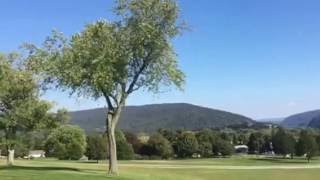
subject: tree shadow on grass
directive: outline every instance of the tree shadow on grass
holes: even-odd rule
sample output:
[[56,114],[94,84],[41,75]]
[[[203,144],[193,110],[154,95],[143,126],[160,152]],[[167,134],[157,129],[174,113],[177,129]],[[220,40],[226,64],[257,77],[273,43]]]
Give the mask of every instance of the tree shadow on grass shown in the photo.
[[282,164],[309,164],[306,160],[300,159],[286,159],[275,157],[274,158],[270,157],[271,158],[252,158],[249,160],[255,161],[268,162]]
[[0,166],[0,170],[31,170],[48,171],[69,171],[80,172],[81,170],[76,168],[64,167],[42,167],[26,166]]

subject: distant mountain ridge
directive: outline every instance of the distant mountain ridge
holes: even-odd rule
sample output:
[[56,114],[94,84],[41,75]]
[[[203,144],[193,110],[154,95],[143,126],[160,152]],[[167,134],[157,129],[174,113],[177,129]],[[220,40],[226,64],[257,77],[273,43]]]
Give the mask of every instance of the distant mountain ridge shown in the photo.
[[[233,113],[228,112],[184,103],[173,103],[171,104],[155,104],[139,106],[126,106],[123,111],[118,126],[119,128],[125,131],[136,132],[154,132],[160,128],[173,129],[178,129],[197,130],[205,128],[220,128],[229,126],[246,124],[250,125],[256,122],[247,117]],[[71,120],[71,124],[79,125],[88,132],[99,131],[104,131],[105,127],[105,115],[107,110],[103,108],[94,109],[70,112]]]
[[286,118],[265,118],[261,119],[257,119],[254,121],[265,123],[279,124],[283,123],[281,122]]
[[320,122],[320,114],[320,110],[312,110],[314,111],[309,111],[293,115],[286,118],[284,120],[280,125],[286,128],[302,128],[313,127],[317,127],[318,123],[319,120]]

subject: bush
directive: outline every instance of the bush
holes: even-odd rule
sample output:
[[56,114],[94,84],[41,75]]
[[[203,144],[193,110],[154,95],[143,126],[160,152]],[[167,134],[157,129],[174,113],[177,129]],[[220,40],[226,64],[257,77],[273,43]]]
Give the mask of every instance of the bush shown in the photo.
[[219,137],[217,137],[213,140],[212,147],[212,151],[214,155],[217,155],[228,156],[232,155],[234,151],[234,147],[233,146],[230,142],[223,139]]
[[97,135],[93,135],[87,136],[87,147],[85,155],[91,160],[97,160],[107,159],[108,150],[107,139],[102,136],[103,135],[95,134]]
[[212,150],[212,145],[213,133],[212,131],[208,129],[205,129],[196,134],[196,136],[199,146],[198,151],[202,158],[203,157],[211,157],[213,155]]
[[198,143],[196,138],[194,134],[195,133],[189,132],[183,132],[178,136],[177,141],[175,144],[175,151],[178,157],[181,158],[192,157],[192,155],[198,151]]
[[147,151],[150,151],[146,154],[153,156],[157,156],[161,158],[159,159],[167,159],[173,156],[173,150],[171,145],[169,141],[160,134],[158,133],[153,135],[149,138],[147,145],[148,146]]
[[57,157],[57,158],[66,160],[67,159],[76,160],[80,159],[85,151],[86,147],[86,139],[84,131],[80,128],[76,126],[67,125],[54,130],[49,136],[47,140],[45,145],[46,149],[46,153],[48,156]]
[[130,160],[134,158],[134,151],[132,145],[127,142],[125,137],[123,133],[119,130],[116,130],[115,133],[116,138],[117,152],[117,158],[120,160]]
[[141,142],[138,138],[136,134],[129,132],[125,132],[125,137],[127,141],[127,142],[131,144],[133,148],[135,153],[137,154],[139,153],[141,148],[143,144]]

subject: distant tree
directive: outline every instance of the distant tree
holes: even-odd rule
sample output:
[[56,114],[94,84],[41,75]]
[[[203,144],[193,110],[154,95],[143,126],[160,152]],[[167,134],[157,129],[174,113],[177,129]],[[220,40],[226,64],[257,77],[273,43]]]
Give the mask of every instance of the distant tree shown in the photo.
[[125,132],[124,135],[125,133],[125,137],[127,141],[127,142],[131,144],[133,148],[135,153],[138,154],[140,153],[141,148],[143,144],[142,143],[138,138],[136,134],[129,132]]
[[34,69],[41,71],[41,75],[45,78],[45,82],[54,83],[63,88],[70,88],[74,92],[95,98],[104,97],[108,106],[108,110],[106,120],[109,145],[109,174],[118,174],[115,129],[118,123],[122,110],[129,95],[140,89],[144,89],[153,92],[159,92],[160,87],[173,85],[181,88],[184,81],[184,74],[179,70],[174,49],[170,42],[174,38],[179,34],[182,28],[177,22],[179,13],[177,2],[173,0],[118,0],[114,11],[118,18],[114,22],[102,20],[87,25],[82,32],[76,33],[69,39],[64,38],[57,33],[48,38],[45,42],[43,48],[36,48],[31,45],[26,46],[30,49],[30,66]]
[[265,144],[263,134],[259,132],[254,132],[256,133],[251,133],[249,137],[248,147],[249,153],[254,154],[258,154],[262,152]]
[[54,130],[49,136],[45,145],[47,153],[50,156],[56,157],[60,159],[67,159],[76,160],[80,159],[83,155],[86,149],[86,137],[84,131],[80,128],[76,126],[66,125],[65,125]]
[[21,142],[25,144],[28,150],[43,150],[44,148],[45,143],[49,133],[47,129],[40,129],[42,130],[38,130],[26,133],[25,132],[23,136],[20,136],[21,140]]
[[213,154],[212,149],[212,145],[213,133],[212,131],[208,129],[204,129],[197,133],[196,136],[198,143],[199,146],[198,151],[202,157],[211,157]]
[[90,160],[95,160],[97,161],[107,159],[107,149],[108,151],[107,145],[106,138],[102,137],[104,136],[100,134],[96,134],[92,135],[88,135],[87,138],[87,148],[85,154]]
[[177,140],[177,133],[172,130],[164,129],[159,129],[158,132],[159,133],[164,137],[172,144]]
[[268,152],[273,151],[272,139],[271,135],[269,135],[265,134],[263,137],[264,141],[263,148],[263,152]]
[[243,145],[243,144],[247,144],[248,142],[248,138],[245,134],[241,133],[237,138],[238,142],[238,144]]
[[234,147],[233,146],[230,142],[230,141],[225,140],[218,136],[217,136],[213,139],[212,146],[212,151],[214,155],[217,155],[228,156],[232,155],[234,151]]
[[221,132],[220,134],[220,138],[222,138],[224,140],[231,142],[232,140],[232,136],[229,134],[225,132]]
[[316,142],[316,140],[312,134],[306,130],[302,130],[300,133],[299,139],[296,146],[296,153],[298,156],[305,155],[306,155],[308,162],[310,161],[312,157],[313,157],[319,152],[318,150],[318,146]]
[[116,130],[115,132],[117,143],[116,141],[117,147],[117,158],[120,160],[130,160],[134,158],[134,151],[132,145],[129,143],[127,141],[124,135],[121,130]]
[[272,139],[272,143],[274,147],[275,153],[280,154],[284,156],[288,154],[290,154],[292,158],[295,151],[295,145],[296,143],[294,137],[290,134],[287,133],[283,128],[279,128],[277,132],[275,134]]
[[169,141],[160,134],[158,132],[150,137],[148,141],[147,146],[149,146],[150,155],[158,156],[162,158],[163,159],[168,159],[173,156],[173,150],[171,145]]
[[58,108],[57,113],[54,114],[55,122],[57,122],[60,124],[58,125],[64,124],[68,124],[71,118],[67,109],[61,108],[63,109],[59,109]]
[[198,151],[198,143],[196,138],[193,132],[189,132],[185,131],[186,132],[182,132],[177,138],[177,140],[175,146],[175,152],[179,158],[185,158],[190,157],[195,153]]
[[319,133],[316,137],[316,141],[318,146],[318,152],[320,152],[320,135]]

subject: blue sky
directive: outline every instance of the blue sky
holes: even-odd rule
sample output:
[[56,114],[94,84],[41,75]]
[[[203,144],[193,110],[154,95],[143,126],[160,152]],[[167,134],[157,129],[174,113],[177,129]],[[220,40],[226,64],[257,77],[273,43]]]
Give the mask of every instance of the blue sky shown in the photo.
[[[180,64],[187,76],[185,89],[182,93],[174,89],[165,93],[154,95],[144,92],[140,92],[130,97],[127,104],[132,105],[159,103],[185,102],[234,112],[246,115],[253,118],[282,117],[295,113],[320,108],[320,10],[320,1],[314,0],[271,0],[267,1],[247,0],[180,0],[181,14],[192,30],[186,32],[174,41]],[[111,12],[113,0],[73,0],[68,1],[60,0],[51,1],[35,0],[22,1],[18,0],[1,0],[0,5],[0,52],[9,52],[17,49],[24,42],[40,44],[52,29],[57,29],[68,35],[81,30],[85,24],[92,22],[100,18],[112,19],[114,18]],[[67,93],[56,91],[49,91],[43,98],[56,102],[57,107],[66,107],[71,110],[85,109],[104,106],[103,100],[95,101],[82,98],[69,97]]]

